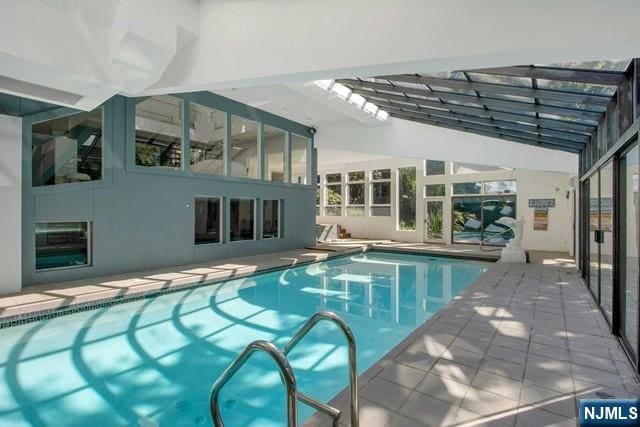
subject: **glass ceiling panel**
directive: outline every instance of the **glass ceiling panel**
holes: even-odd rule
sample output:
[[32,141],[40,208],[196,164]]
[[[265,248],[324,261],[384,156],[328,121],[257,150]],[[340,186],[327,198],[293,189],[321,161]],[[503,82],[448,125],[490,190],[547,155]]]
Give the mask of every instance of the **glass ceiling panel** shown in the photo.
[[410,98],[418,100],[426,100],[436,102],[440,102],[440,99],[436,97],[421,96],[412,94],[409,95],[409,99]]
[[456,80],[467,81],[467,80],[463,72],[459,71],[441,71],[443,72],[421,73],[420,75],[437,78],[449,79]]
[[507,100],[533,104],[535,102],[534,98],[518,96],[511,95],[493,94],[488,94],[481,91],[480,90],[480,95],[484,97],[501,100]]
[[496,107],[494,106],[489,106],[491,107],[487,107],[490,113],[492,111],[510,113],[516,113],[520,115],[523,115],[531,117],[535,117],[536,113],[534,112],[515,110],[512,108],[507,107],[503,108]]
[[465,95],[476,96],[475,92],[473,90],[459,89],[454,89],[447,87],[436,86],[430,85],[431,89],[437,91],[451,93],[457,93]]
[[469,72],[468,75],[473,82],[487,83],[532,88],[532,82],[530,78],[524,77],[509,76],[493,75],[486,74],[474,73]]
[[446,103],[449,104],[454,105],[469,106],[474,107],[483,108],[483,106],[481,102],[476,103],[472,102],[466,102],[450,100],[447,100]]
[[596,121],[580,118],[569,116],[565,116],[553,114],[545,113],[539,113],[539,117],[542,118],[552,119],[565,121],[575,123],[583,124],[593,126],[598,126]]
[[598,105],[577,103],[564,102],[551,100],[540,99],[539,102],[540,105],[544,105],[560,107],[566,108],[579,109],[589,111],[598,112],[602,112],[606,111],[606,106],[602,105]]
[[561,91],[580,92],[590,94],[613,96],[616,91],[616,87],[614,86],[594,84],[575,82],[540,79],[536,79],[537,86],[541,89],[547,89]]
[[628,67],[632,59],[623,59],[621,60],[608,60],[586,61],[567,62],[550,64],[550,67],[566,68],[577,69],[592,70],[615,71],[625,72]]

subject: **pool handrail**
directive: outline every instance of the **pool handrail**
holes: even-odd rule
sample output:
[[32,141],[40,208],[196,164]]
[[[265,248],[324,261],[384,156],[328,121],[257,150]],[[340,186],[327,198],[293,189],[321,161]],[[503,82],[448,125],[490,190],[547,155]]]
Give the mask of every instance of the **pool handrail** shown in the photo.
[[301,340],[314,328],[316,324],[323,320],[331,322],[338,326],[346,338],[348,346],[348,356],[350,399],[350,415],[351,427],[359,427],[358,394],[358,382],[356,344],[355,338],[349,326],[336,314],[330,311],[320,311],[312,316],[296,333],[285,346],[283,352],[286,357]]
[[287,427],[297,427],[297,403],[298,395],[294,373],[285,355],[273,344],[267,341],[262,340],[258,340],[247,345],[226,370],[221,374],[212,387],[210,398],[210,409],[215,427],[223,427],[224,425],[220,413],[220,409],[218,400],[221,389],[246,362],[254,352],[259,351],[266,353],[276,362],[285,386],[287,394]]

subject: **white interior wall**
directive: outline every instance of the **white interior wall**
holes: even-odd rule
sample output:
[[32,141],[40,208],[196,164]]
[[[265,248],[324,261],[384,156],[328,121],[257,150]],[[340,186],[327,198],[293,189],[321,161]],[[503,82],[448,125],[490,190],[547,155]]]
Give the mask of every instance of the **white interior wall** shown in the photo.
[[22,129],[22,122],[20,118],[0,115],[0,224],[3,224],[0,228],[0,294],[21,289],[21,199]]
[[437,160],[455,160],[463,162],[537,170],[556,171],[577,174],[578,168],[578,156],[574,154],[491,138],[469,133],[397,119],[391,119],[384,126],[368,127],[352,120],[329,123],[318,127],[314,140],[315,146],[319,149],[345,150],[419,159],[426,158]]
[[[573,247],[573,230],[572,193],[567,199],[567,193],[571,188],[570,173],[525,170],[521,169],[458,174],[451,174],[451,162],[446,162],[446,175],[426,177],[424,171],[424,161],[420,159],[388,158],[363,162],[333,163],[326,166],[319,164],[317,169],[323,183],[325,174],[338,172],[342,173],[344,183],[348,172],[365,170],[366,180],[365,217],[346,216],[346,185],[343,184],[343,216],[324,216],[326,193],[323,185],[320,210],[321,215],[317,217],[317,223],[328,224],[338,224],[348,230],[354,238],[385,239],[408,242],[424,242],[425,200],[423,191],[426,184],[445,184],[446,195],[443,199],[444,203],[444,243],[451,243],[451,184],[456,182],[506,180],[516,179],[517,183],[517,217],[525,221],[522,245],[525,249],[570,252]],[[402,231],[397,229],[397,167],[416,167],[416,184],[417,198],[415,231]],[[368,217],[370,198],[369,172],[374,169],[392,168],[391,194],[392,206],[390,217]],[[533,209],[528,207],[529,198],[555,198],[557,207],[549,209],[549,225],[547,231],[533,230]]]

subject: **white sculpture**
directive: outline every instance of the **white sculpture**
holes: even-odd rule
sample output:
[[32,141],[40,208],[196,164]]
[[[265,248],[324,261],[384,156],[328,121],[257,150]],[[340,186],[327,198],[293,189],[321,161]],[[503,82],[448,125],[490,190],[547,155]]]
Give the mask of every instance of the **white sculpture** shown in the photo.
[[522,249],[521,244],[524,221],[508,217],[502,217],[495,222],[508,227],[512,230],[514,237],[507,242],[506,246],[502,249],[501,254],[500,262],[511,263],[526,263],[526,252]]

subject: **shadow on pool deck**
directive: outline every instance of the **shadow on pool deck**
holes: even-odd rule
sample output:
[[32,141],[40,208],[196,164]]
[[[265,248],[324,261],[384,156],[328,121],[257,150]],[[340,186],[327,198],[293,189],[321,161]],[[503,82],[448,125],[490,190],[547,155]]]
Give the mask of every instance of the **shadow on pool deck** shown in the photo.
[[[536,253],[533,258],[536,263],[523,265],[495,264],[482,276],[359,378],[361,426],[462,426],[466,425],[575,426],[579,399],[583,398],[640,396],[640,391],[631,366],[617,341],[610,333],[606,322],[583,283],[570,257],[566,254]],[[343,423],[349,419],[347,394],[343,391],[330,403],[343,410]],[[330,420],[317,413],[305,426],[331,426]]]

